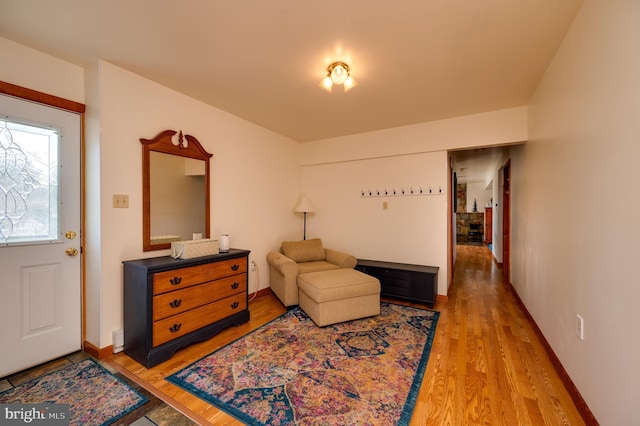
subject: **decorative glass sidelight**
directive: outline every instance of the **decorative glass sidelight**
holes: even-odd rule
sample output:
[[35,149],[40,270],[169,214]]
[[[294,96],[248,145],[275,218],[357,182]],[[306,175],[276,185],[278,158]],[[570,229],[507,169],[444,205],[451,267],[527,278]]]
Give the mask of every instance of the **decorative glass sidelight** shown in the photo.
[[59,162],[60,146],[60,131],[55,128],[0,119],[0,245],[25,244],[59,241],[59,227],[60,207],[59,186],[60,166]]

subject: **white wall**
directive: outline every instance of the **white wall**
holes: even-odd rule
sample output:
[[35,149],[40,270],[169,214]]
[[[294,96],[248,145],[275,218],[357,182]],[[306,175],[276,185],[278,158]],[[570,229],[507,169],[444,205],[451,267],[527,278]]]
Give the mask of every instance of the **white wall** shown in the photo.
[[[513,210],[512,283],[599,422],[604,425],[640,425],[639,397],[640,369],[639,363],[640,283],[635,265],[638,257],[640,195],[637,187],[640,177],[640,52],[637,42],[640,38],[640,2],[625,0],[586,0],[533,98],[529,110],[530,141],[512,158]],[[578,340],[575,330],[576,313],[584,318],[585,340]]]
[[[99,61],[97,69],[99,89],[98,108],[100,112],[100,214],[101,241],[100,246],[100,279],[102,315],[100,319],[99,336],[91,336],[90,341],[100,347],[111,345],[111,331],[122,327],[122,261],[127,260],[168,254],[168,251],[142,252],[142,148],[139,138],[151,138],[161,131],[168,129],[181,130],[196,137],[207,151],[213,154],[211,161],[211,228],[214,239],[222,233],[229,233],[231,246],[251,250],[251,259],[257,262],[261,278],[260,289],[268,286],[267,252],[278,247],[279,240],[289,238],[298,221],[289,207],[296,202],[299,192],[298,144],[290,140],[103,61]],[[112,194],[129,194],[129,209],[112,208]],[[250,271],[249,281],[251,290],[255,289],[257,274]],[[93,288],[97,283],[87,283]],[[92,317],[88,322],[97,320]]]
[[84,90],[84,72],[82,68],[41,52],[19,44],[7,39],[0,37],[0,52],[2,56],[0,63],[0,80],[6,82],[80,103],[85,103]]
[[[438,294],[447,294],[449,270],[447,234],[449,201],[447,194],[450,190],[448,149],[455,149],[523,142],[527,138],[526,107],[522,107],[408,126],[301,144],[302,189],[315,206],[316,212],[307,217],[307,235],[322,237],[326,246],[338,248],[353,253],[355,257],[436,266],[440,267]],[[444,195],[393,197],[360,197],[360,190],[421,187],[442,188]],[[383,202],[387,202],[387,209],[383,210]]]
[[306,165],[375,158],[476,147],[481,147],[522,142],[527,141],[527,106],[514,108],[435,121],[365,133],[304,143],[301,149],[301,164]]
[[503,263],[503,175],[502,171],[503,167],[506,163],[523,145],[513,145],[502,151],[496,162],[496,167],[488,180],[493,182],[491,190],[491,196],[493,200],[492,219],[492,253],[497,263]]
[[[304,167],[302,171],[303,188],[314,204],[315,213],[309,215],[307,221],[307,236],[312,237],[321,237],[326,246],[343,250],[353,254],[358,258],[439,266],[439,294],[446,294],[447,260],[447,152],[440,151],[435,153],[334,163]],[[434,188],[443,187],[442,195],[362,197],[361,190],[395,188],[399,192],[403,186],[409,192],[411,185],[417,191],[422,184],[425,191],[430,184]],[[387,203],[387,209],[383,209],[383,203]]]
[[490,201],[493,195],[492,193],[492,189],[487,189],[485,182],[467,182],[467,212],[473,212],[474,200],[477,202],[477,211],[482,213],[487,206],[491,204]]

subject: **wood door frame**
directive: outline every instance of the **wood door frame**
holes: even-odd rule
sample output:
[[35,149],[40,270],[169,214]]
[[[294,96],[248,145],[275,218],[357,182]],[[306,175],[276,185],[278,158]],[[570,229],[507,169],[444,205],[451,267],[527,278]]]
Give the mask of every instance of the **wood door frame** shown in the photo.
[[503,262],[502,266],[503,270],[503,279],[506,284],[510,284],[510,244],[511,222],[511,198],[510,194],[511,190],[511,159],[509,158],[505,163],[503,167],[502,204],[502,217],[503,221],[502,232],[502,258]]
[[452,162],[452,156],[449,152],[448,156],[449,182],[450,189],[447,194],[448,198],[448,205],[447,212],[448,216],[447,225],[447,235],[448,233],[447,241],[449,257],[448,258],[447,296],[453,282],[454,274],[455,257],[454,252],[456,243],[454,238],[453,229],[454,231],[453,214],[454,216],[453,207],[456,188],[454,188],[454,174]]
[[[85,111],[86,107],[84,104],[62,98],[9,83],[0,80],[0,93],[6,95],[37,103],[71,112],[80,114],[80,177],[81,181],[80,186],[80,245],[81,253],[84,253],[83,249],[85,245],[85,187],[84,132]],[[82,256],[80,265],[81,299],[81,342],[86,342],[86,300],[85,281],[86,277],[85,266],[85,256]]]

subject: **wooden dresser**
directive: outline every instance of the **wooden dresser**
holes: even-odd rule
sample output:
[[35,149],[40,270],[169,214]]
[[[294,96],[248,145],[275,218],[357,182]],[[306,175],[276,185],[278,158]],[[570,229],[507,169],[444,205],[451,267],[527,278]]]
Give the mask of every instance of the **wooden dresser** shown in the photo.
[[248,257],[250,252],[246,250],[232,249],[227,253],[182,260],[169,257],[170,256],[124,261],[124,352],[148,368],[168,359],[179,349],[192,343],[208,339],[228,326],[241,324],[249,321],[248,298]]

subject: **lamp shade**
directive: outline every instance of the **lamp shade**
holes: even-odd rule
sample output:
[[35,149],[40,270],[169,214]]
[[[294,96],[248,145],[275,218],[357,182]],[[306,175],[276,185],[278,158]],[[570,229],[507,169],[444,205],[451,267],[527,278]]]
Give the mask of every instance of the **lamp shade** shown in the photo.
[[332,92],[333,81],[332,81],[330,76],[325,76],[319,85],[322,89],[330,93]]
[[294,209],[294,212],[310,213],[314,212],[314,210],[313,206],[310,201],[307,197],[303,196],[300,200],[297,205]]
[[357,82],[350,76],[348,76],[343,85],[345,93],[346,92],[350,90],[357,85]]

